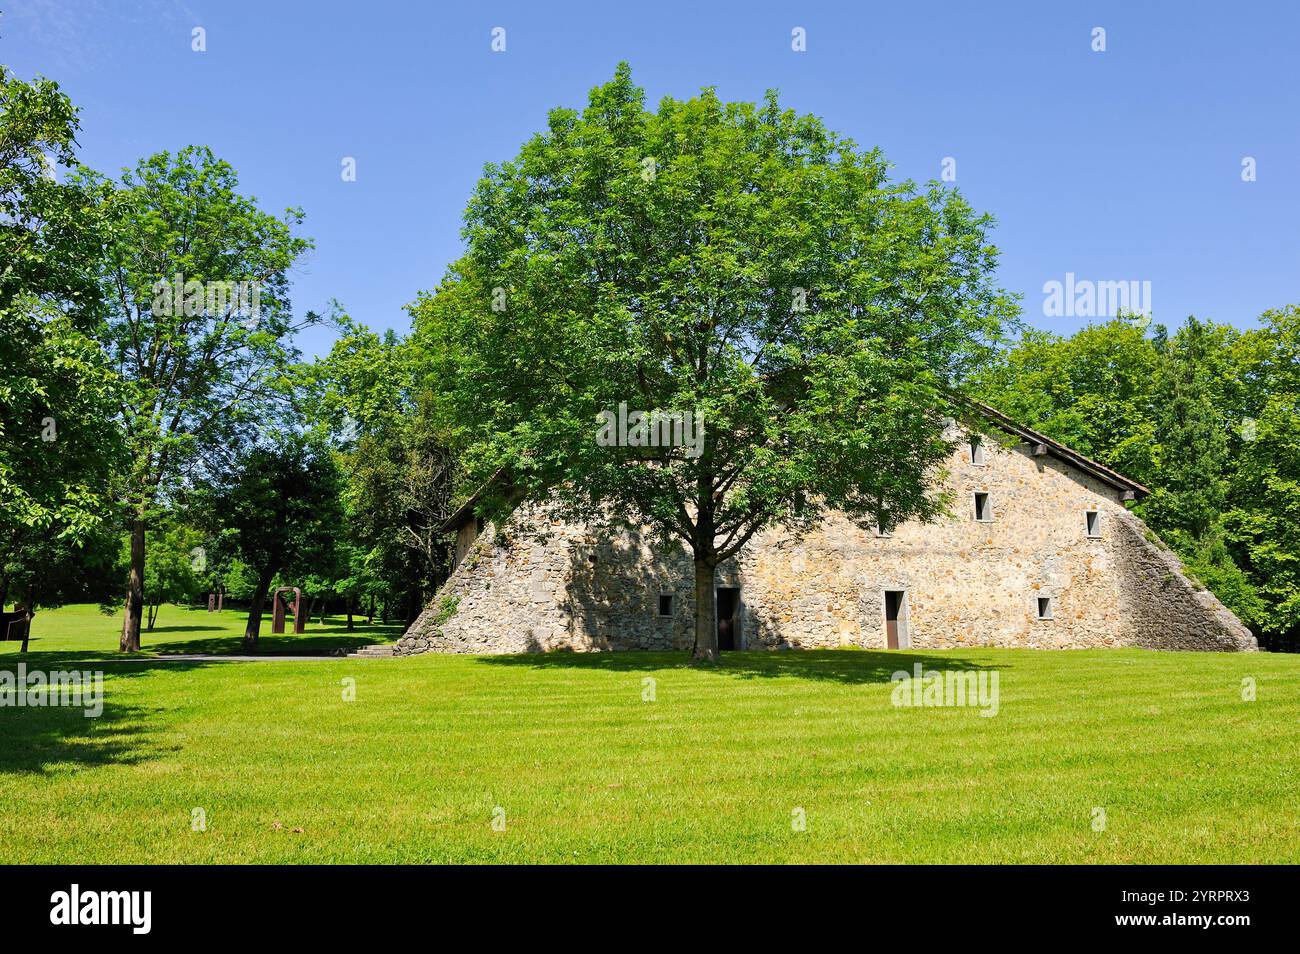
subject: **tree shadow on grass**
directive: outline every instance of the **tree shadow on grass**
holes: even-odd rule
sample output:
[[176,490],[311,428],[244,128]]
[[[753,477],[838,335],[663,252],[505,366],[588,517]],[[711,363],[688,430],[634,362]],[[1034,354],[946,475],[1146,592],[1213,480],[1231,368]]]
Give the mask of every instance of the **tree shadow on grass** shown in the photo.
[[[19,663],[25,664],[29,680],[32,673],[41,671],[47,680],[55,672],[102,672],[102,696],[60,697],[61,704],[54,704],[15,706],[10,695],[0,707],[0,774],[47,774],[71,765],[75,769],[112,765],[136,765],[158,757],[167,750],[152,739],[151,723],[165,711],[160,707],[145,706],[116,701],[116,688],[120,681],[139,677],[165,665],[167,672],[207,665],[201,662],[175,663],[152,663],[145,661],[102,662],[88,667],[83,653],[47,653],[8,657],[0,662],[0,669],[17,674]],[[85,713],[102,706],[98,715],[89,716]]]
[[[310,635],[261,635],[255,655],[280,656],[317,656],[342,655],[368,645],[384,644],[391,641],[386,634],[366,634],[358,631],[350,634],[345,632]],[[155,650],[159,656],[176,655],[246,655],[241,635],[228,635],[220,637],[168,642]]]
[[701,671],[743,679],[770,678],[794,678],[854,685],[890,682],[896,671],[914,675],[916,665],[920,664],[923,672],[951,670],[959,671],[1004,670],[1011,667],[1005,663],[990,664],[977,662],[955,655],[900,651],[826,650],[723,652],[717,665],[692,666],[686,653],[625,651],[602,653],[558,652],[476,657],[478,662],[494,666],[530,668],[543,670],[578,669],[614,672],[647,672],[678,668],[697,668]]

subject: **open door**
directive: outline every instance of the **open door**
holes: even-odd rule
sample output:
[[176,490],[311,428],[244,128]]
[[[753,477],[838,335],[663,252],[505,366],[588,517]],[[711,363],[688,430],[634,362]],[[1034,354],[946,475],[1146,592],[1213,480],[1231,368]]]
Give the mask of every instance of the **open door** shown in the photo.
[[718,587],[716,593],[717,638],[719,650],[733,650],[737,648],[737,612],[739,605],[739,589],[734,587]]
[[906,648],[909,643],[905,628],[904,607],[905,591],[885,591],[885,620],[886,644],[888,649]]

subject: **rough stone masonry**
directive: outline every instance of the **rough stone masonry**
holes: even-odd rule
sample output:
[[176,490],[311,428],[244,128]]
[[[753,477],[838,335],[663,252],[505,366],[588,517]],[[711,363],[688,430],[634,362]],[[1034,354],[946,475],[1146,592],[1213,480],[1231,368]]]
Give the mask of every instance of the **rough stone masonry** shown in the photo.
[[[952,432],[958,443],[945,478],[954,498],[950,516],[935,523],[906,523],[883,535],[836,514],[801,538],[779,529],[757,535],[739,556],[718,568],[717,604],[729,618],[725,637],[735,649],[1027,647],[1032,648],[1143,647],[1156,649],[1241,651],[1258,649],[1250,631],[1209,592],[1186,575],[1179,561],[1124,504],[1147,493],[1144,487],[984,407],[983,412],[1011,443]],[[544,504],[523,506],[499,526],[477,520],[468,505],[444,529],[457,532],[457,568],[399,643],[396,652],[514,653],[558,650],[689,649],[693,640],[693,567],[686,549],[656,553],[637,532],[608,533],[552,519]]]

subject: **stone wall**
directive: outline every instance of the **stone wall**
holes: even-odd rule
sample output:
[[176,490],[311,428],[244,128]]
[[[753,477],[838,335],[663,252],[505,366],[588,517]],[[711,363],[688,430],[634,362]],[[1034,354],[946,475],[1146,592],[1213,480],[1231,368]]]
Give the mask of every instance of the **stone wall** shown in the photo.
[[[739,648],[885,647],[884,592],[904,591],[903,646],[926,648],[981,646],[1072,648],[1125,645],[1167,649],[1242,650],[1256,648],[1252,635],[1220,602],[1186,577],[1176,558],[1125,508],[1116,489],[1050,456],[1034,456],[1027,446],[1005,448],[988,442],[983,464],[973,462],[965,444],[954,453],[944,478],[953,498],[951,516],[931,524],[906,523],[884,537],[837,514],[801,539],[781,530],[757,535],[737,559],[719,568],[719,586],[740,586]],[[398,644],[399,654],[429,651],[483,653],[576,650],[689,648],[693,638],[693,576],[689,555],[683,548],[657,554],[638,533],[606,534],[549,519],[544,506],[524,508],[499,528],[488,523],[433,602]],[[994,519],[976,521],[973,494],[989,493]],[[659,595],[672,594],[671,616],[659,616]],[[1088,536],[1087,511],[1099,513],[1098,536]],[[1050,599],[1050,619],[1038,619],[1038,598]]]
[[1187,577],[1177,556],[1155,537],[1142,522],[1131,514],[1126,514],[1127,519],[1119,525],[1118,551],[1126,584],[1121,591],[1121,614],[1131,622],[1130,644],[1151,648],[1164,649],[1243,651],[1258,649],[1255,637],[1212,593]]

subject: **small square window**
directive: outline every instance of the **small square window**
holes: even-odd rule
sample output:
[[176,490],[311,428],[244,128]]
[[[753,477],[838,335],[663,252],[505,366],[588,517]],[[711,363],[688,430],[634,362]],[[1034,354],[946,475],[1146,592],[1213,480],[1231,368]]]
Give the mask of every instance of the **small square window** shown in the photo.
[[1094,510],[1086,511],[1086,524],[1087,536],[1091,538],[1100,537],[1100,513]]
[[668,617],[673,615],[673,594],[660,594],[658,600],[658,615],[661,617]]
[[993,514],[991,504],[990,494],[986,492],[975,492],[974,497],[975,520],[983,522],[988,522],[993,520]]
[[1053,617],[1052,597],[1037,597],[1036,601],[1037,609],[1037,619],[1042,620],[1051,620]]
[[986,463],[985,450],[982,439],[979,435],[972,435],[969,440],[970,452],[970,462],[974,465],[983,465]]

